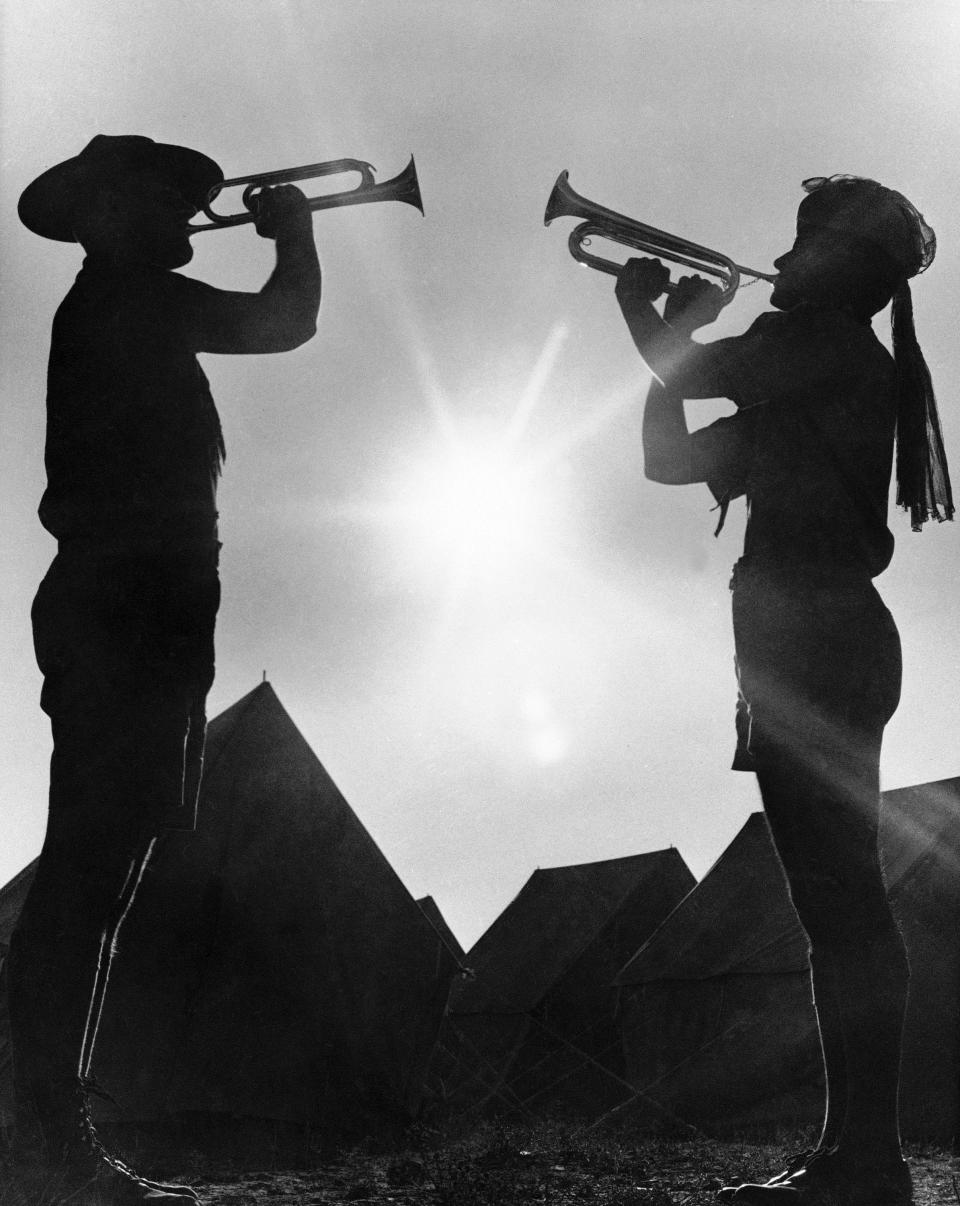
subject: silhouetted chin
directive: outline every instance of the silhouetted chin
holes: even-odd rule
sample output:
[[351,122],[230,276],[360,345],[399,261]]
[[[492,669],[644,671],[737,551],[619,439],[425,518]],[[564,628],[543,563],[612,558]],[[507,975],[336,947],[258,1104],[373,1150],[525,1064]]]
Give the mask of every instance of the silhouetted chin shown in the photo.
[[784,311],[794,308],[805,299],[794,290],[793,291],[785,281],[782,285],[778,280],[774,285],[770,298],[771,305],[775,308]]
[[792,300],[782,295],[778,295],[776,291],[771,294],[770,303],[774,308],[781,310],[786,310],[791,308],[793,304]]
[[185,265],[192,260],[194,253],[192,245],[188,242],[182,253],[178,258],[176,263],[169,266],[173,267],[180,267]]
[[150,248],[146,257],[154,266],[167,269],[174,269],[184,266],[193,259],[194,250],[188,236],[184,236],[182,241],[178,240],[156,245]]

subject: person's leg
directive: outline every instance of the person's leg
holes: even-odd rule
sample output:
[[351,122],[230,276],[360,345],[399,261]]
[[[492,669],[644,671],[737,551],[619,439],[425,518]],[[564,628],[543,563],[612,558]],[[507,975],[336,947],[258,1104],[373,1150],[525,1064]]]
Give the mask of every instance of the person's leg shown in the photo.
[[133,549],[61,549],[39,589],[32,612],[35,651],[44,680],[41,704],[51,718],[54,739],[48,831],[35,879],[15,934],[9,964],[11,1027],[21,1135],[26,1114],[37,1120],[48,1154],[67,1153],[79,1178],[89,1169],[91,1153],[99,1176],[105,1168],[104,1202],[195,1201],[193,1191],[156,1185],[134,1175],[102,1148],[92,1127],[85,1083],[93,1072],[96,1038],[121,925],[131,906],[158,826],[170,822],[189,829],[202,765],[204,700],[213,678],[213,631],[219,595],[215,541],[204,549],[145,554]]
[[849,1201],[896,1202],[909,1201],[909,1178],[902,1160],[898,1121],[898,1094],[902,1032],[906,1006],[908,971],[904,944],[887,901],[878,848],[880,733],[858,736],[824,756],[770,758],[758,775],[767,819],[797,913],[811,941],[811,964],[826,1065],[828,1105],[822,1143],[834,1149],[806,1174],[800,1173],[775,1185],[739,1187],[735,1200],[762,1202],[776,1196],[802,1194],[806,1186],[819,1193],[820,1182],[843,1182]]
[[[904,944],[887,899],[879,852],[879,733],[871,744],[859,742],[854,756],[832,759],[829,779],[821,770],[796,766],[762,771],[758,776],[768,821],[798,915],[811,941],[811,963],[826,992],[826,1003],[835,1007],[826,1024],[837,1029],[843,1045],[843,1060],[835,1060],[845,1073],[846,1110],[835,1141],[850,1160],[899,1158],[900,1148],[897,1106],[902,1028],[906,1005],[908,971]],[[828,1041],[835,1046],[838,1036],[832,1033]],[[842,1084],[833,1090],[844,1095]]]
[[131,811],[94,808],[81,798],[74,808],[64,806],[59,794],[65,789],[63,759],[55,752],[52,767],[51,811],[36,873],[12,938],[9,959],[9,1007],[19,1121],[35,1121],[49,1158],[59,1158],[65,1145],[75,1143],[79,1121],[76,1092],[94,982],[107,968],[111,943],[105,933],[125,887],[138,878],[139,823]]
[[175,1186],[176,1197],[134,1175],[102,1148],[92,1124],[86,1087],[94,1069],[96,1034],[123,921],[129,911],[153,845],[151,817],[157,804],[181,788],[185,722],[176,709],[143,709],[128,700],[110,710],[116,717],[111,734],[99,725],[99,745],[89,723],[54,723],[55,747],[51,768],[51,806],[47,833],[35,877],[12,940],[9,967],[10,1017],[18,1111],[21,1162],[39,1138],[40,1149],[32,1154],[65,1186],[96,1179],[105,1200],[123,1202],[194,1200],[192,1192]]
[[811,952],[811,980],[824,1066],[825,1092],[825,1112],[820,1134],[813,1151],[828,1151],[835,1147],[839,1139],[847,1109],[847,1071],[840,999],[841,989],[837,982],[837,972],[829,955]]
[[[818,1026],[824,1070],[825,1093],[824,1114],[819,1136],[812,1148],[798,1151],[787,1160],[785,1168],[768,1180],[767,1185],[784,1181],[824,1153],[832,1151],[839,1140],[846,1113],[847,1089],[846,1057],[842,1031],[842,1021],[832,961],[829,957],[811,956],[811,974],[812,996]],[[737,1185],[731,1185],[721,1192],[721,1196],[728,1199],[733,1196]]]

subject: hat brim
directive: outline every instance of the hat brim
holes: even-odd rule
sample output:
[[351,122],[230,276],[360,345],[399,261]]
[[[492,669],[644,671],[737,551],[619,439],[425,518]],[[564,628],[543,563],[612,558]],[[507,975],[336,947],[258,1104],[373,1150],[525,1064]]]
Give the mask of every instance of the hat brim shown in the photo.
[[171,144],[164,144],[136,136],[97,136],[80,154],[45,171],[24,190],[18,204],[18,215],[26,227],[42,237],[65,242],[77,242],[74,228],[77,209],[93,188],[117,183],[137,172],[148,171],[173,184],[191,204],[201,209],[211,188],[225,179],[222,170],[212,159],[192,149]]

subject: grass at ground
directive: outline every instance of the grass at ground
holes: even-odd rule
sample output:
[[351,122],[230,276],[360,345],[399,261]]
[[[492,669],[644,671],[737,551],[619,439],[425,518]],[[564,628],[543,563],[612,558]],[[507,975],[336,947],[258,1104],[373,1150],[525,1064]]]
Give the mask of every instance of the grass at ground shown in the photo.
[[[197,1187],[206,1206],[335,1206],[346,1203],[373,1206],[574,1206],[712,1206],[717,1187],[734,1179],[764,1179],[782,1167],[786,1157],[805,1147],[810,1136],[788,1134],[773,1142],[722,1142],[706,1139],[678,1140],[584,1131],[573,1126],[542,1124],[532,1127],[481,1126],[471,1133],[454,1137],[423,1131],[402,1149],[385,1154],[361,1145],[313,1167],[294,1169],[273,1168],[255,1174],[231,1172],[230,1166],[210,1167],[198,1159],[194,1167],[175,1170]],[[914,1148],[907,1150],[915,1182],[915,1206],[960,1206],[960,1158],[942,1151]]]

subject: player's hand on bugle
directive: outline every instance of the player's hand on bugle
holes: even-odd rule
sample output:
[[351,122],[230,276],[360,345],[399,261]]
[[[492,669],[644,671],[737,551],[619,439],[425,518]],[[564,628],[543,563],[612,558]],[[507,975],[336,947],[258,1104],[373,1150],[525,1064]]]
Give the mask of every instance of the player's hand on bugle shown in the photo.
[[312,212],[305,194],[293,184],[282,184],[258,190],[253,198],[256,230],[261,237],[273,239],[284,233],[312,232]]
[[616,285],[616,297],[625,314],[637,308],[639,304],[653,302],[665,291],[670,282],[670,273],[668,268],[657,259],[632,257],[624,264],[617,276]]
[[665,321],[676,330],[687,334],[716,320],[724,305],[722,289],[698,275],[681,277],[666,298],[663,316]]

